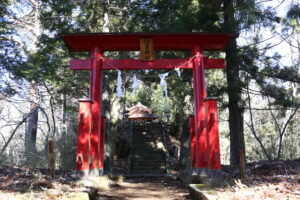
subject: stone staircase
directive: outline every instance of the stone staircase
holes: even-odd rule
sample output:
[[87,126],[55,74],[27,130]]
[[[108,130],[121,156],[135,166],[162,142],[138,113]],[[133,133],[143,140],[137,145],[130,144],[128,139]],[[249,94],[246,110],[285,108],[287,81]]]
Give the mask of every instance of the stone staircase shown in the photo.
[[130,173],[133,175],[162,175],[166,174],[166,151],[164,145],[164,137],[162,131],[161,124],[152,122],[150,123],[144,122],[142,123],[134,123],[133,127],[132,138],[131,163],[131,168]]

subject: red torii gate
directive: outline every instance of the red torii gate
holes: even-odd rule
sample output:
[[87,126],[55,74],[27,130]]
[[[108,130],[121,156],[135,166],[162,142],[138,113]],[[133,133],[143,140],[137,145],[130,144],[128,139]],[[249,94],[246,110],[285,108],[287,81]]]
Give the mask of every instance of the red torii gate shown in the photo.
[[[104,118],[101,118],[102,90],[103,70],[126,70],[149,69],[173,69],[179,66],[184,69],[193,69],[194,100],[194,116],[190,116],[191,157],[193,172],[197,174],[211,170],[217,170],[221,168],[220,163],[220,151],[218,125],[217,103],[215,99],[206,97],[205,69],[221,69],[225,68],[225,61],[222,59],[211,59],[203,57],[203,51],[224,51],[229,41],[233,36],[232,34],[222,33],[218,34],[204,33],[100,33],[67,33],[60,35],[66,44],[70,51],[91,52],[91,57],[84,60],[71,60],[70,65],[70,69],[75,70],[90,70],[90,99],[80,100],[78,138],[77,154],[76,159],[76,168],[85,175],[97,175],[102,174],[103,170],[104,150]],[[143,39],[149,39],[153,42],[154,50],[159,51],[177,50],[192,51],[193,57],[189,58],[173,59],[159,59],[146,62],[138,59],[110,59],[102,57],[104,51],[140,51],[140,41]]]

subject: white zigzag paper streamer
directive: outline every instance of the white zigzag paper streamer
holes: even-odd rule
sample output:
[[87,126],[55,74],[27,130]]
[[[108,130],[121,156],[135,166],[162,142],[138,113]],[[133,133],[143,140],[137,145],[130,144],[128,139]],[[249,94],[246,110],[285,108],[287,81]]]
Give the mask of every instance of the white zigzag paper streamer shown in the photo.
[[141,81],[137,79],[136,75],[134,75],[134,77],[132,79],[133,82],[132,87],[132,91],[131,96],[134,96],[136,89],[141,83]]
[[122,81],[121,72],[122,71],[118,70],[117,85],[117,97],[123,97],[122,86]]
[[169,73],[165,73],[163,74],[159,74],[160,80],[160,86],[163,88],[166,98],[168,98],[167,83],[165,79],[165,77],[167,77]]

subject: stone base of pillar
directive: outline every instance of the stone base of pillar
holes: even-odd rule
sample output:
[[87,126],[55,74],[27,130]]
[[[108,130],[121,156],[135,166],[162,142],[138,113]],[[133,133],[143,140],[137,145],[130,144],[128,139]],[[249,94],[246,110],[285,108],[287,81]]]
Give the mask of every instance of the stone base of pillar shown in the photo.
[[200,168],[193,168],[192,175],[194,175],[202,177],[216,178],[221,177],[221,171],[220,169],[216,169]]
[[90,169],[89,172],[89,176],[99,176],[99,169]]
[[99,171],[99,175],[102,176],[103,176],[104,172],[103,168],[100,168]]
[[78,174],[80,178],[85,178],[89,176],[89,170],[78,170]]
[[85,170],[81,170],[79,171],[78,169],[78,173],[79,177],[83,178],[87,177],[96,176],[101,176],[105,173],[104,172],[103,168],[99,168],[101,169],[95,169]]

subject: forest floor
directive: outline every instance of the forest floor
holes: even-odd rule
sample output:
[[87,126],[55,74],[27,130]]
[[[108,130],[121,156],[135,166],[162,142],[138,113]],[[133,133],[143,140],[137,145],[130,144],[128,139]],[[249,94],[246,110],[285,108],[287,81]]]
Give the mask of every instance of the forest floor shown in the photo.
[[[72,171],[65,173],[58,171],[53,179],[50,175],[50,171],[45,169],[30,169],[23,167],[0,166],[0,200],[40,200],[48,200],[59,199],[64,200],[79,199],[77,200],[85,199],[89,196],[91,200],[103,199],[104,200],[124,200],[130,199],[134,200],[143,199],[148,200],[152,199],[169,200],[191,199],[187,186],[183,185],[179,180],[173,177],[160,177],[146,178],[146,177],[119,179],[120,180],[104,178],[100,181],[98,190],[88,184],[81,186],[80,181],[76,180],[76,175]],[[214,189],[219,192],[219,199],[248,200],[252,199],[279,200],[279,199],[292,200],[300,199],[300,159],[293,161],[288,161],[266,162],[252,163],[247,165],[247,177],[242,180],[235,178],[234,170],[227,166],[223,166],[223,172],[224,178],[220,179],[215,185]]]
[[71,172],[64,175],[58,171],[56,173],[55,178],[51,178],[49,170],[41,169],[30,169],[23,167],[0,166],[0,200],[61,200],[95,200],[99,199],[104,200],[123,200],[127,199],[138,200],[154,200],[158,199],[163,200],[173,200],[190,199],[188,187],[183,184],[180,180],[173,177],[134,177],[117,180],[114,178],[110,179],[106,177],[94,178],[82,181],[77,179],[75,174]]
[[234,170],[229,166],[223,166],[224,178],[215,188],[222,200],[251,200],[255,199],[260,200],[300,200],[300,159],[296,160],[284,161],[258,162],[247,164],[246,174],[246,178],[242,180],[234,177]]

